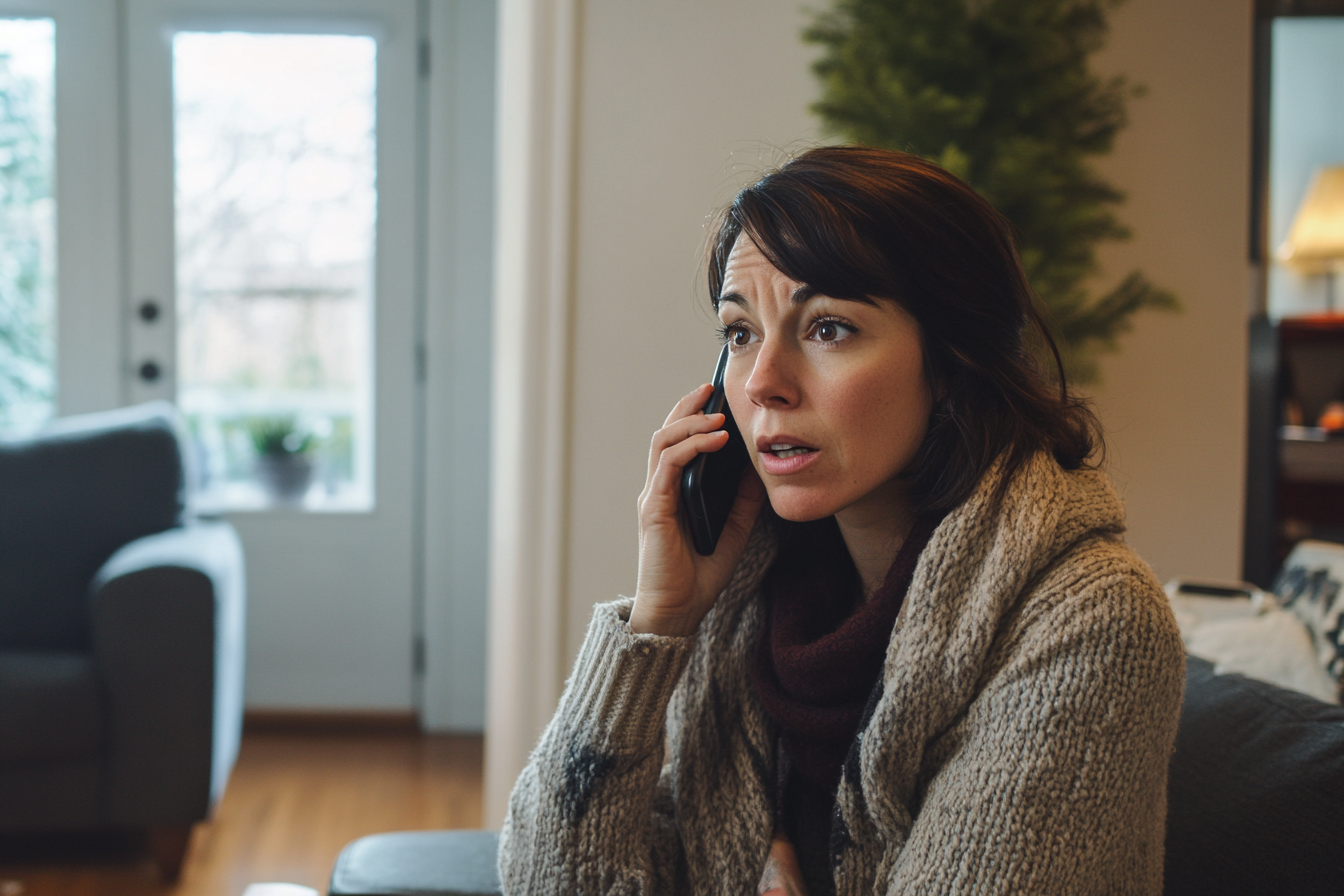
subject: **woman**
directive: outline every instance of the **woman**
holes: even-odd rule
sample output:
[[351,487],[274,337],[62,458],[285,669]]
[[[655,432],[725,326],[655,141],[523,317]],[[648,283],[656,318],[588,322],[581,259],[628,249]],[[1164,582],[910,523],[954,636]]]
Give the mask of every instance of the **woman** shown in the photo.
[[705,385],[680,400],[654,438],[640,508],[639,580],[635,597],[599,606],[559,708],[514,790],[501,844],[500,869],[508,893],[1157,893],[1161,891],[1166,775],[1183,684],[1183,652],[1170,610],[1149,568],[1122,542],[1123,508],[1103,474],[1086,467],[1098,440],[1088,408],[1042,376],[1032,359],[1029,324],[1051,349],[1003,219],[964,183],[917,157],[860,147],[827,147],[806,152],[741,192],[722,217],[709,263],[710,290],[731,352],[724,388],[753,460],[715,554],[696,555],[679,516],[679,474],[696,455],[724,447],[723,416],[699,413],[711,390]]

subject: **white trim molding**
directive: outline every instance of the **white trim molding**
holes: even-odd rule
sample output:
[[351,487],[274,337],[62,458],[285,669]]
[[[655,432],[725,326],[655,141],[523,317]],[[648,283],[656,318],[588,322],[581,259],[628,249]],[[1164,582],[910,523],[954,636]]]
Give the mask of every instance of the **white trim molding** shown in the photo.
[[495,292],[489,593],[490,597],[484,805],[487,828],[502,824],[512,784],[557,704],[564,678],[566,514],[571,311],[578,0],[501,0],[499,26],[495,257]]

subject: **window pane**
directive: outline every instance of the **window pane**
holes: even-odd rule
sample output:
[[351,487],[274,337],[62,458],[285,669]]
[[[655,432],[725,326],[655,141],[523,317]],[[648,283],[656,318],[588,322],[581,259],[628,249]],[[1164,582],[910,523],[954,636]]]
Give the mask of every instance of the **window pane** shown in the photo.
[[235,508],[297,503],[312,509],[362,509],[372,506],[372,298],[375,210],[375,41],[360,36],[181,32],[173,36],[174,75],[178,348],[178,397],[199,447],[206,503]]
[[55,380],[55,205],[53,183],[55,126],[54,103],[54,25],[51,19],[0,19],[0,431],[13,433],[34,429],[53,415]]

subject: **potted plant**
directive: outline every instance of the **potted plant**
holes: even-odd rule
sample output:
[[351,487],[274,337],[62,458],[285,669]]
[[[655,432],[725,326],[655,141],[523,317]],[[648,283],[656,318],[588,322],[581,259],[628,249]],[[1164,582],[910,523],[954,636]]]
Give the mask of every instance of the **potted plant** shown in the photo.
[[257,478],[275,503],[285,505],[296,505],[301,503],[309,488],[312,478],[314,465],[312,455],[314,442],[312,434],[299,430],[294,416],[269,416],[250,418],[246,424],[246,429],[256,451],[255,468]]

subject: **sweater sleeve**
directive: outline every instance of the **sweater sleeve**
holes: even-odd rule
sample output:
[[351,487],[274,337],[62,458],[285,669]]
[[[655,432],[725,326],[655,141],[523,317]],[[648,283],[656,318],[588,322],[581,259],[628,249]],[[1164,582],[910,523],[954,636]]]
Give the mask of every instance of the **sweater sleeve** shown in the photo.
[[627,620],[633,601],[626,599],[597,606],[583,645],[556,711],[514,787],[501,836],[499,864],[504,893],[533,895],[585,893],[673,894],[682,860],[667,787],[662,781],[665,718],[669,701],[687,661],[693,639],[633,634]]
[[1071,594],[1034,618],[1009,625],[990,664],[982,690],[955,726],[929,746],[923,765],[926,786],[909,838],[888,868],[888,894],[1159,894],[1162,886],[1167,767],[1174,740],[1183,684],[1183,649],[1168,606],[1150,576],[1132,573]]

